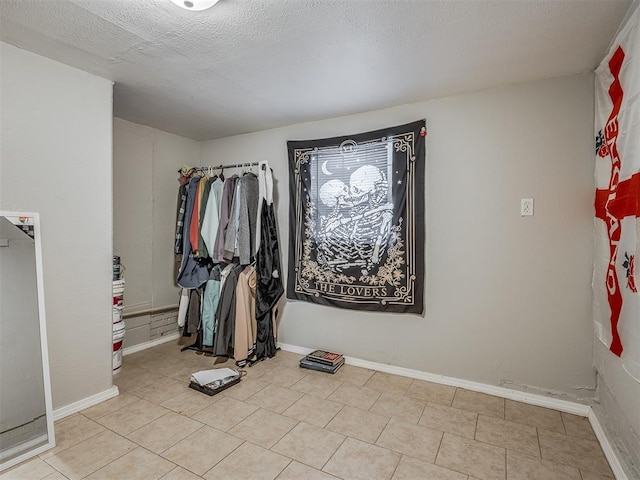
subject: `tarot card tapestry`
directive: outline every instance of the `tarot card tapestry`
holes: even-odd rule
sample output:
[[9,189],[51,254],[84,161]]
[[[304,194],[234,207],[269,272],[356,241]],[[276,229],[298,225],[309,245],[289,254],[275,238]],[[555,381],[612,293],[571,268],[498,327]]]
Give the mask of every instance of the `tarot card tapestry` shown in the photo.
[[420,314],[423,310],[424,278],[425,120],[414,123],[361,134],[318,140],[288,142],[290,193],[289,263],[287,289],[287,298],[350,309]]

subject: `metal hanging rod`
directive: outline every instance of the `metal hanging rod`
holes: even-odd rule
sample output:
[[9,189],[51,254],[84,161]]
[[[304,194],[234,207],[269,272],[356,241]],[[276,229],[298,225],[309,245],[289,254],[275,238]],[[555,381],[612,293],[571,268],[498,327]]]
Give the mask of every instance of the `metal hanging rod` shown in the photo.
[[[194,173],[202,173],[211,172],[215,170],[233,169],[237,168],[254,167],[261,164],[258,162],[250,162],[246,163],[242,163],[227,165],[206,166],[200,167],[190,167],[185,165],[178,171],[182,176],[187,177],[191,176]],[[261,168],[266,171],[266,161]]]
[[196,167],[196,171],[197,170],[201,172],[211,170],[218,170],[238,168],[257,166],[259,165],[259,162],[250,162],[248,163],[243,163],[228,165],[207,166],[203,167]]

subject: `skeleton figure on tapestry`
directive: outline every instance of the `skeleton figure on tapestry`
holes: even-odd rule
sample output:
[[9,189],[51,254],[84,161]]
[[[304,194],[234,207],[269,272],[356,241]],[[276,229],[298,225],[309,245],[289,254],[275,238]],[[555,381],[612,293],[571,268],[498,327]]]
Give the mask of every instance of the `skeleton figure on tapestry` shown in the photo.
[[389,186],[385,174],[375,165],[363,165],[351,174],[348,187],[342,180],[332,179],[322,184],[319,190],[320,201],[329,209],[329,213],[320,216],[315,235],[317,246],[317,262],[337,274],[352,267],[359,267],[362,275],[372,275],[372,269],[378,267],[390,243],[394,203],[388,201]]

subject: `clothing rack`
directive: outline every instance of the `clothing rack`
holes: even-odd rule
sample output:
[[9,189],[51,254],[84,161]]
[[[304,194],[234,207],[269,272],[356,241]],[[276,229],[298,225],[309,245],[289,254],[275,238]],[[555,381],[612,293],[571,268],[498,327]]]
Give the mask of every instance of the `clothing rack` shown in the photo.
[[[258,190],[256,200],[261,195],[257,176],[272,175],[272,170],[266,161],[209,166],[192,167],[185,165],[179,170],[180,176],[179,206],[176,225],[176,242],[180,241],[180,248],[175,253],[183,252],[180,270],[178,274],[178,283],[180,284],[182,269],[186,272],[198,271],[198,279],[189,277],[190,273],[184,276],[185,285],[180,285],[188,291],[189,302],[200,300],[200,315],[197,329],[195,323],[198,314],[196,310],[191,311],[191,303],[188,310],[189,320],[183,332],[183,337],[191,336],[188,332],[197,335],[191,344],[182,346],[181,351],[191,350],[207,356],[228,357],[231,353],[240,355],[238,362],[243,364],[247,363],[251,366],[257,360],[261,360],[272,357],[276,352],[273,327],[272,323],[273,313],[270,309],[264,311],[260,310],[258,315],[250,311],[244,312],[238,317],[237,312],[235,320],[230,316],[234,313],[229,305],[235,305],[235,301],[232,297],[236,294],[237,285],[233,285],[232,290],[221,290],[221,283],[220,279],[217,286],[215,282],[211,283],[212,288],[220,288],[218,301],[223,303],[222,314],[218,314],[217,310],[213,310],[217,323],[217,332],[214,337],[214,346],[204,345],[204,337],[207,336],[209,342],[211,336],[210,323],[206,323],[209,329],[204,330],[203,301],[203,292],[209,285],[209,281],[218,279],[211,277],[206,282],[201,283],[202,270],[206,265],[209,274],[212,260],[204,256],[193,256],[194,249],[189,250],[190,245],[185,244],[180,240],[190,242],[189,237],[194,234],[191,230],[191,221],[197,221],[198,231],[204,215],[198,203],[198,210],[193,202],[200,201],[199,192],[206,189],[210,188],[207,202],[211,201],[214,186],[220,179],[224,181],[223,195],[222,199],[218,199],[218,206],[223,205],[220,222],[222,226],[222,218],[228,215],[229,219],[224,221],[226,226],[230,225],[232,213],[231,207],[236,201],[233,196],[243,194],[244,189],[236,188],[228,188],[227,181],[244,182],[239,185],[244,185],[246,180],[246,191]],[[223,262],[221,254],[218,250],[220,246],[218,241],[221,231],[224,235],[224,231],[216,227],[212,229],[207,226],[207,239],[201,237],[205,234],[200,231],[200,241],[212,243],[214,238],[216,254],[214,263],[221,262],[226,265],[230,263],[244,266],[238,270],[234,266],[228,273],[233,279],[234,283],[238,283],[241,273],[250,260],[257,263],[257,254],[253,252],[248,256],[249,245],[245,245],[239,255],[231,263],[225,254]],[[252,332],[251,328],[247,327],[246,331],[236,339],[228,334],[234,332],[228,328],[235,328],[230,319],[249,323],[250,313],[256,316],[255,321],[257,330],[253,332],[253,341],[249,337]],[[257,232],[253,232],[252,236],[258,234],[269,240],[265,245],[277,245],[277,237],[274,237],[274,229],[264,229]],[[273,218],[273,205],[269,203],[269,207],[261,211],[269,221],[263,225],[275,225],[275,218]],[[263,262],[264,266],[263,271],[268,273],[268,280],[273,283],[271,272],[274,269],[280,269],[279,265],[272,268],[266,264],[274,263],[264,258]],[[248,173],[251,166],[251,175],[242,175],[239,171],[228,179],[224,179],[224,169],[240,169],[243,174]],[[276,285],[267,292],[273,296],[279,291]],[[254,214],[258,212],[249,212],[249,206],[241,211],[246,215]],[[211,314],[212,310],[208,311],[207,322],[212,320]],[[220,330],[220,325],[226,325],[226,330]],[[268,297],[267,293],[261,293],[262,297]],[[257,350],[253,353],[252,342]],[[262,337],[257,337],[258,331],[262,333]],[[227,283],[231,286],[231,280],[227,278]],[[213,253],[207,244],[209,254]],[[181,304],[185,298],[181,294]],[[224,298],[220,297],[224,291]],[[192,203],[188,204],[188,198]],[[225,208],[229,202],[229,208]],[[190,230],[186,230],[188,224]],[[263,195],[267,194],[266,189]],[[195,247],[199,251],[199,246]],[[269,299],[268,303],[274,299]],[[236,219],[236,223],[240,221]],[[246,292],[241,294],[246,295]]]

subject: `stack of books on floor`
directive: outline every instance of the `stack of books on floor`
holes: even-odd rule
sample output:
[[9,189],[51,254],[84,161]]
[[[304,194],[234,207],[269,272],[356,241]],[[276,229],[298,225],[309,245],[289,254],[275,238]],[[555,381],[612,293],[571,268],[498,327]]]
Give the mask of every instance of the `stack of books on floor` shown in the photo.
[[330,373],[335,373],[345,362],[343,354],[320,350],[316,350],[300,360],[300,367],[303,368]]

